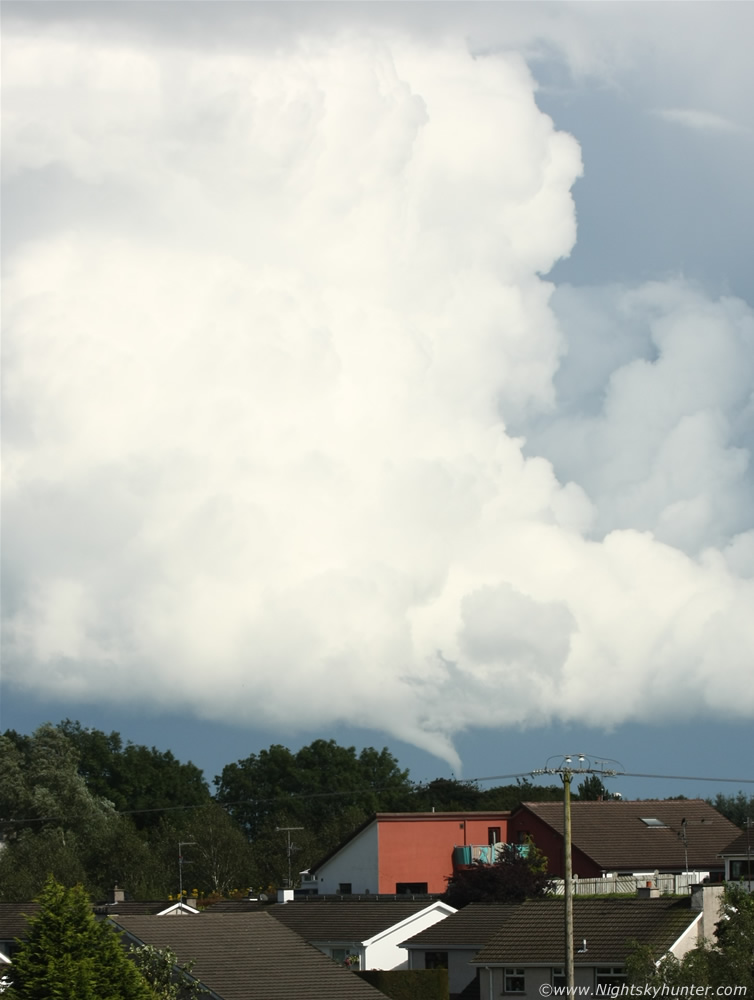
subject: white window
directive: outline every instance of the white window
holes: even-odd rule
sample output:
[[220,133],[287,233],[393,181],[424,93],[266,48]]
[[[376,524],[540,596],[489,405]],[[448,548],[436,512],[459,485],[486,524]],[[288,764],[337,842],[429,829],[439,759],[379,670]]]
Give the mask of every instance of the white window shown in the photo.
[[626,973],[624,967],[597,967],[595,970],[595,986],[620,986],[626,982]]
[[503,990],[505,994],[516,993],[525,993],[525,970],[520,968],[504,968],[504,985]]

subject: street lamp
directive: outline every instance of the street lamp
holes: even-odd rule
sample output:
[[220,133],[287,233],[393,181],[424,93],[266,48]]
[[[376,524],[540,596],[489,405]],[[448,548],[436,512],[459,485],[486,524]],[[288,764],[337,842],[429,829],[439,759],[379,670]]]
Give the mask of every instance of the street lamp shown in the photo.
[[[548,758],[544,769],[533,771],[531,775],[558,774],[563,782],[564,790],[564,888],[565,916],[564,920],[566,984],[570,997],[575,986],[574,977],[573,906],[571,821],[571,782],[574,774],[600,774],[608,776],[620,773],[617,768],[593,767],[591,760],[582,754],[554,756]],[[601,759],[595,763],[602,765],[609,764],[619,765],[617,761]],[[574,756],[577,762],[575,767],[573,761]]]

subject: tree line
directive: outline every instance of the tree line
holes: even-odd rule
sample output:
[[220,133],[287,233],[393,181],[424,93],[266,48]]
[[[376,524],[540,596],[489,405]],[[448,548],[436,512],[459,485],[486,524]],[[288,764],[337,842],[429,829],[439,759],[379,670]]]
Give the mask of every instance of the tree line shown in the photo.
[[[512,810],[522,801],[562,801],[562,785],[540,786],[521,779],[514,784],[482,789],[474,782],[440,778],[417,786],[388,749],[342,747],[333,740],[319,739],[295,752],[277,744],[224,767],[211,790],[200,769],[165,752],[124,741],[118,733],[82,727],[80,723],[66,719],[57,725],[45,724],[29,736],[8,730],[0,736],[3,781],[0,790],[0,900],[23,901],[36,897],[51,873],[64,885],[82,884],[93,897],[102,899],[116,883],[136,899],[164,899],[178,892],[179,851],[182,855],[183,887],[207,895],[285,884],[290,869],[295,875],[318,861],[375,812],[404,811]],[[719,795],[713,804],[731,818],[750,815],[754,802],[740,795],[726,799]],[[589,776],[576,792],[583,799],[610,795],[597,776]],[[290,852],[285,828],[292,826]]]

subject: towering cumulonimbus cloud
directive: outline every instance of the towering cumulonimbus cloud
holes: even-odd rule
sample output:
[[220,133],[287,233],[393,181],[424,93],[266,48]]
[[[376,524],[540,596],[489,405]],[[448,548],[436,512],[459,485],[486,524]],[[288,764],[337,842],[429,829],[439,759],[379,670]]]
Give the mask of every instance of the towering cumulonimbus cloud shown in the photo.
[[597,724],[705,710],[751,714],[748,652],[752,647],[751,401],[752,311],[741,301],[712,302],[680,282],[598,292],[558,289],[542,278],[577,238],[571,189],[581,170],[580,147],[537,108],[530,72],[516,55],[472,58],[462,46],[363,31],[306,37],[262,51],[79,41],[64,33],[17,36],[6,54],[5,162],[16,192],[26,198],[44,178],[43,205],[9,253],[5,286],[5,668],[13,684],[62,697],[153,703],[212,717],[300,727],[348,720],[389,732],[458,764],[452,734],[469,727],[577,718]]

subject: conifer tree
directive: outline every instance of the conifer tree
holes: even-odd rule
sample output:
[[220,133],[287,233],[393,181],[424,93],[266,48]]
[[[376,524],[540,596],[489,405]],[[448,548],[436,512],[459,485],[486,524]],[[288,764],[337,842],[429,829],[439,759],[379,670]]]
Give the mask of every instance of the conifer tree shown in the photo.
[[38,900],[41,906],[40,911],[29,919],[27,936],[14,956],[11,972],[12,987],[6,994],[12,1000],[154,1000],[154,994],[139,971],[127,956],[113,927],[106,921],[96,921],[83,886],[67,889],[50,876]]

